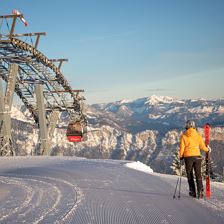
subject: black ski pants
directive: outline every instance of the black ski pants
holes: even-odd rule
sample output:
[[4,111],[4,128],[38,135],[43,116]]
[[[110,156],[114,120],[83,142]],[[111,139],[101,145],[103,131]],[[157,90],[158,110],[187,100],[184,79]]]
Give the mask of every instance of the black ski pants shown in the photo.
[[189,191],[195,193],[196,193],[195,185],[194,180],[193,169],[196,177],[197,191],[198,193],[202,191],[203,191],[203,185],[202,181],[201,168],[202,158],[198,156],[196,157],[186,157],[184,158],[185,162],[185,168],[186,170],[189,187]]

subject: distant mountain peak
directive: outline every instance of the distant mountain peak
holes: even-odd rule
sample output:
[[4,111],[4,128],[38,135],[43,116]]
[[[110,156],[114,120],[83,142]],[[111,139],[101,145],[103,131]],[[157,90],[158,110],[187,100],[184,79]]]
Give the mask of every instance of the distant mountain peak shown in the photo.
[[123,99],[119,101],[119,105],[120,104],[130,103],[134,101],[133,100],[125,99]]
[[174,101],[175,100],[171,97],[167,96],[161,96],[153,95],[149,97],[145,103],[145,104],[154,105],[158,104],[159,103],[170,103]]

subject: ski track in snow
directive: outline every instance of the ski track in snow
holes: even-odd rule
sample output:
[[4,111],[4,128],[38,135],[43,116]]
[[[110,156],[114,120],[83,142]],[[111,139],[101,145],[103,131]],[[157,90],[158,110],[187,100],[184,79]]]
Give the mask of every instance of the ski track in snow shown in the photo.
[[[24,219],[26,223],[67,223],[70,217],[74,215],[76,209],[82,200],[83,199],[83,195],[80,189],[79,189],[71,183],[65,180],[49,177],[44,176],[22,175],[11,175],[9,176],[0,176],[0,183],[5,184],[10,191],[11,197],[7,198],[7,202],[4,202],[4,208],[2,205],[0,208],[0,223],[14,223],[16,219],[16,223],[24,223]],[[17,198],[19,194],[21,198]],[[18,200],[14,201],[16,197]]]
[[[222,217],[224,218],[224,183],[215,182],[211,181],[211,196],[208,200],[204,195],[204,198],[199,200],[197,199],[192,199],[204,206],[212,209],[217,211],[218,212],[217,214]],[[175,190],[176,183],[178,176],[173,175],[169,175],[165,174],[154,173],[153,175],[157,176],[169,183]],[[188,190],[189,190],[187,180],[185,177],[182,177],[181,194],[183,196],[187,196]],[[206,184],[204,180],[203,182],[204,190]]]
[[68,157],[52,158],[54,157],[43,157],[17,158],[0,158],[0,193],[4,194],[0,196],[0,223],[8,224],[19,223],[58,223],[93,224],[184,224],[195,223],[196,219],[198,224],[223,224],[224,214],[224,203],[220,193],[223,188],[223,184],[212,183],[212,197],[209,201],[193,199],[187,196],[188,188],[186,178],[182,178],[182,184],[181,199],[173,200],[172,196],[176,184],[177,176],[159,174],[157,173],[144,173],[140,165],[141,172],[124,166],[127,161],[98,160],[87,160]]

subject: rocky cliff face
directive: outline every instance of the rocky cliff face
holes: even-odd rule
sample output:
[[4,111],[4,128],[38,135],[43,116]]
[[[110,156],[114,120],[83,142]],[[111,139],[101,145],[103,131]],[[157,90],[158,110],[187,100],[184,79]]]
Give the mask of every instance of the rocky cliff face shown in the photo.
[[[179,139],[185,123],[187,119],[194,119],[198,125],[198,129],[203,135],[203,124],[209,122],[212,126],[211,136],[212,158],[216,166],[215,171],[221,174],[224,166],[224,129],[223,125],[224,119],[224,99],[212,100],[206,100],[202,99],[196,100],[179,100],[168,97],[164,97],[152,96],[153,97],[139,99],[132,101],[123,100],[114,103],[93,105],[88,107],[87,112],[89,125],[88,128],[87,140],[81,143],[75,144],[68,142],[65,135],[65,130],[61,127],[66,127],[66,121],[60,121],[54,135],[51,155],[55,155],[59,154],[81,156],[89,158],[105,158],[133,160],[138,160],[151,166],[154,170],[160,172],[171,173],[170,165],[171,165],[175,151],[179,148]],[[27,113],[20,108],[14,108],[13,131],[14,138],[17,148],[17,153],[22,155],[31,154],[38,139],[38,131]]]

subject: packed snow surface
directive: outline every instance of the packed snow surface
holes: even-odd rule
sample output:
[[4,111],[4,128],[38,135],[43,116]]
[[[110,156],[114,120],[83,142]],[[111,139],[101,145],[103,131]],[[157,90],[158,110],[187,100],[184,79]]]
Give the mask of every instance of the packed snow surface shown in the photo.
[[131,162],[124,165],[125,166],[129,168],[133,169],[147,173],[153,173],[153,170],[148,166],[142,163],[142,162],[137,161],[135,162]]
[[202,224],[223,224],[224,216],[224,206],[223,193],[224,185],[221,183],[212,183],[212,196],[210,200],[200,200],[188,197],[188,190],[186,178],[182,178],[181,195],[180,200],[173,200],[173,194],[176,184],[177,176],[165,175],[152,172],[151,168],[139,162],[135,162],[131,163],[126,161],[110,160],[93,160],[71,157],[49,157],[0,157],[0,223],[8,224],[21,223],[49,223],[102,224],[185,224],[193,223]]

